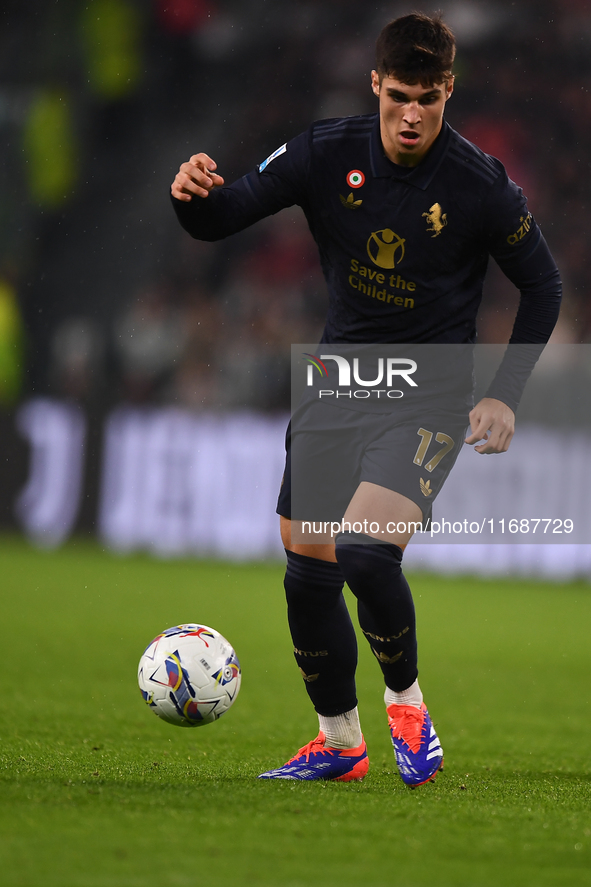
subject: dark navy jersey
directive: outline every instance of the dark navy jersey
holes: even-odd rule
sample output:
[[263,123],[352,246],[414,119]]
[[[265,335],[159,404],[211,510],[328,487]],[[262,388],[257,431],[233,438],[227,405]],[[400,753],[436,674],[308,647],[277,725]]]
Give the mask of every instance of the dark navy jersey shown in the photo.
[[[180,223],[194,238],[217,241],[291,205],[301,205],[316,243],[329,293],[329,305],[323,343],[464,343],[476,340],[476,320],[489,255],[493,256],[506,275],[521,290],[521,301],[511,341],[519,343],[546,343],[558,316],[561,288],[557,268],[520,188],[509,179],[502,164],[461,137],[446,122],[432,148],[419,165],[408,170],[390,162],[382,150],[379,114],[317,121],[308,130],[280,147],[256,169],[228,187],[213,190],[206,200],[193,197],[192,202],[173,201]],[[516,399],[508,392],[497,396],[511,404]]]

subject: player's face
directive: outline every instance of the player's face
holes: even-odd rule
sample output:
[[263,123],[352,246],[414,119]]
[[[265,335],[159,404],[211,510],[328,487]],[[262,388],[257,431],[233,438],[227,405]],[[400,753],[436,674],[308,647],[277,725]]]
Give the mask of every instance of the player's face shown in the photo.
[[406,166],[416,166],[430,149],[441,129],[445,104],[453,90],[453,78],[445,82],[426,87],[419,83],[410,85],[386,76],[380,81],[377,71],[372,71],[372,89],[379,98],[379,106],[382,142],[387,157],[395,163]]

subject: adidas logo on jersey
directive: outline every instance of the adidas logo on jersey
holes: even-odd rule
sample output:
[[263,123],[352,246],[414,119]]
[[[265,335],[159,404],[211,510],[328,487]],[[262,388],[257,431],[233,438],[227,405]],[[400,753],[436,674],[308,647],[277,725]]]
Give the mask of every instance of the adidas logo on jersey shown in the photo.
[[420,479],[420,487],[422,494],[426,497],[430,496],[433,492],[433,489],[431,487],[431,480],[424,481],[421,477]]

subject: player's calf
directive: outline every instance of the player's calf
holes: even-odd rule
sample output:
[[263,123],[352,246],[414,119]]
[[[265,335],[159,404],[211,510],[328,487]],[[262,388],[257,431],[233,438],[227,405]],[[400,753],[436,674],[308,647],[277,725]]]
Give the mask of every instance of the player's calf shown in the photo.
[[394,688],[407,688],[418,678],[415,611],[410,589],[401,569],[402,549],[392,543],[380,543],[370,537],[354,533],[342,533],[337,537],[335,550],[338,562],[346,581],[358,601],[358,610],[360,626],[381,668],[387,685]]

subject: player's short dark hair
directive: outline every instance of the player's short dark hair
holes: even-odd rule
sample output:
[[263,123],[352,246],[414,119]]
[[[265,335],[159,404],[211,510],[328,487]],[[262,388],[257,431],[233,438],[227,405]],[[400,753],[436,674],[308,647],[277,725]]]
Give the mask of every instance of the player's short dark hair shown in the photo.
[[454,35],[450,28],[443,22],[440,13],[430,17],[422,13],[415,12],[392,21],[383,28],[378,38],[376,48],[376,69],[381,80],[386,75],[407,84],[419,83],[425,87],[444,82],[452,75],[452,67],[456,51]]

